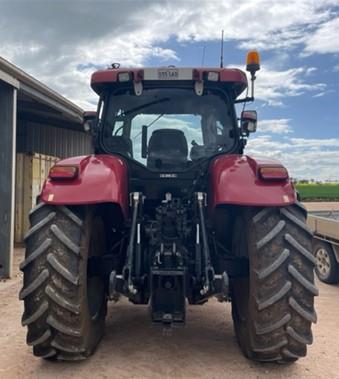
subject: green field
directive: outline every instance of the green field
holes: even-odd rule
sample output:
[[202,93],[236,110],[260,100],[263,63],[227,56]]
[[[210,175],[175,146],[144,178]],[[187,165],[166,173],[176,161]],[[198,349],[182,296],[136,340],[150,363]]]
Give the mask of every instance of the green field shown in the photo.
[[339,201],[339,184],[318,184],[314,183],[300,184],[300,183],[295,185],[295,186],[301,197],[301,200],[306,201],[304,200],[314,201],[318,200],[325,201],[327,200],[332,201],[336,200]]

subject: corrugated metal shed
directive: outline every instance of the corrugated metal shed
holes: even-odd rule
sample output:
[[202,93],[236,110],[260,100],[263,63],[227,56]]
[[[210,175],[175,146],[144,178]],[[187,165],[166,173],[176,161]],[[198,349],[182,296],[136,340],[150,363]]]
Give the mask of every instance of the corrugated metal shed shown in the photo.
[[54,157],[41,154],[35,154],[31,155],[20,153],[16,153],[16,176],[15,199],[15,225],[14,240],[16,244],[21,244],[29,228],[29,220],[27,216],[29,212],[35,205],[37,196],[39,195],[50,168],[59,160]]
[[[11,275],[12,250],[15,230],[16,241],[22,241],[23,234],[27,229],[27,214],[32,205],[51,164],[57,159],[71,156],[88,154],[92,152],[90,136],[83,131],[83,117],[84,111],[79,107],[22,70],[0,57],[0,120],[0,142],[4,142],[1,150],[0,173],[0,277]],[[14,184],[16,179],[16,189]],[[17,162],[17,171],[15,167]]]
[[62,158],[80,155],[92,153],[91,139],[89,135],[79,131],[47,125],[41,123],[19,120],[18,126],[17,143],[17,152],[22,153],[33,153],[31,152]]
[[22,101],[30,103],[25,109],[29,112],[33,110],[37,111],[41,110],[45,110],[49,108],[51,115],[60,113],[62,115],[64,120],[66,119],[73,122],[78,125],[81,125],[83,120],[83,110],[79,107],[67,99],[38,80],[3,58],[0,56],[0,70],[2,74],[12,78],[18,82],[19,82],[19,95]]

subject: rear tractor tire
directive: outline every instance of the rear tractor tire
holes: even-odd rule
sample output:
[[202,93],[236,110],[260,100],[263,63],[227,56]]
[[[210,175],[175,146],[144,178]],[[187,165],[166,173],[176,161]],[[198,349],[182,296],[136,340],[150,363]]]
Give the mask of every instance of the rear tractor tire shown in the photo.
[[23,287],[19,295],[20,300],[24,300],[24,313],[22,319],[22,325],[28,327],[27,338],[27,344],[33,347],[34,355],[45,358],[54,358],[62,360],[77,360],[84,359],[92,353],[103,335],[106,310],[106,300],[103,281],[97,276],[87,277],[87,266],[88,258],[95,255],[104,253],[105,241],[103,224],[100,217],[96,216],[92,208],[83,207],[77,213],[69,207],[61,206],[51,206],[41,203],[30,212],[31,228],[25,237],[26,247],[25,260],[21,263],[20,268],[23,272]]
[[246,209],[238,215],[235,224],[233,251],[238,256],[248,258],[249,268],[248,276],[241,278],[234,278],[232,284],[232,312],[237,340],[245,356],[256,361],[286,363],[292,362],[306,355],[307,345],[313,343],[311,324],[316,322],[317,317],[314,308],[314,296],[318,296],[318,291],[314,284],[314,270],[315,259],[311,252],[312,234],[305,222],[307,211],[298,203],[291,206],[283,207],[270,207],[258,209]]

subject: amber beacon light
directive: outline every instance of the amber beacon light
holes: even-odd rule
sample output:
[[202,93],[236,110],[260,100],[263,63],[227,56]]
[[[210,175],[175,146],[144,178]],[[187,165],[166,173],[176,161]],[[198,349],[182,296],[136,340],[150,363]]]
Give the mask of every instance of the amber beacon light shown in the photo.
[[248,52],[246,62],[246,70],[250,72],[253,76],[256,71],[260,70],[260,58],[259,53],[255,50]]
[[252,101],[254,100],[254,82],[256,78],[255,72],[256,73],[259,69],[260,71],[260,58],[259,53],[255,50],[253,50],[248,52],[246,62],[246,70],[250,72],[251,76],[251,97],[248,99]]

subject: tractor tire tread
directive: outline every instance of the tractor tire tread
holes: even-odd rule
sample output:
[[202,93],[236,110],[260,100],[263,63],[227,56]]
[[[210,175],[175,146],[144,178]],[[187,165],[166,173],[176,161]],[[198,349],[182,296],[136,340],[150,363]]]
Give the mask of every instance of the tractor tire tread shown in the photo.
[[47,285],[45,289],[45,292],[48,297],[55,303],[62,308],[69,311],[75,315],[79,315],[79,305],[75,304],[73,304],[66,299],[61,295],[53,288],[49,285]]
[[41,255],[50,247],[52,243],[52,239],[51,238],[47,238],[46,240],[29,255],[28,258],[23,261],[20,265],[20,270],[23,271],[25,267],[35,260]]
[[262,248],[266,245],[278,235],[285,226],[285,221],[281,220],[263,237],[263,238],[258,241],[256,245],[258,250]]
[[47,206],[47,204],[42,202],[39,203],[29,211],[29,217],[30,221],[32,220],[32,216],[42,208]]
[[304,275],[300,272],[292,265],[288,265],[288,271],[293,278],[297,281],[298,281],[300,285],[301,285],[315,296],[318,296],[319,292],[316,286],[307,279],[306,279]]
[[77,337],[81,337],[81,332],[79,329],[72,327],[68,326],[64,323],[60,321],[59,321],[54,317],[51,315],[49,315],[46,320],[47,324],[48,324],[53,328],[58,331],[66,335],[71,336]]
[[[283,339],[277,343],[272,345],[268,345],[261,347],[254,347],[253,350],[254,352],[259,353],[272,353],[279,352],[281,348],[287,345],[288,344],[288,340],[285,338]],[[279,357],[280,359],[280,356]]]
[[287,334],[298,342],[302,344],[307,344],[309,345],[313,343],[313,337],[311,331],[308,336],[304,336],[297,332],[293,327],[289,326],[286,329]]
[[80,227],[83,225],[83,221],[73,212],[67,207],[65,206],[60,206],[59,209],[71,220]]
[[257,271],[258,279],[262,280],[267,278],[270,275],[280,268],[280,267],[286,260],[290,255],[290,251],[288,249],[284,249],[274,262],[260,271]]
[[310,311],[311,310],[306,309],[300,304],[296,301],[294,297],[291,296],[289,299],[289,303],[290,307],[302,317],[306,320],[312,323],[316,323],[317,321],[317,316],[314,310]]
[[[306,224],[306,213],[304,207],[299,203],[284,207],[266,207],[256,212],[252,209],[244,211],[242,218],[245,224],[240,227],[242,234],[246,224],[249,235],[249,282],[248,309],[242,305],[239,309],[236,304],[243,301],[234,299],[234,311],[232,311],[237,338],[241,348],[246,356],[254,360],[267,362],[290,363],[306,355],[307,346],[313,342],[311,324],[317,322],[317,317],[314,307],[314,297],[318,295],[318,290],[314,284],[314,270],[315,260],[311,252],[312,237],[309,229]],[[245,316],[239,316],[240,309],[247,309]],[[236,280],[233,286],[238,286]]]
[[40,287],[41,287],[44,282],[46,281],[50,274],[48,269],[44,269],[28,286],[23,288],[20,292],[19,297],[20,300],[24,300],[26,297],[30,295]]
[[47,341],[51,336],[51,332],[50,329],[46,329],[41,336],[40,336],[36,338],[31,340],[28,337],[27,340],[27,345],[36,347],[34,346],[40,345]]
[[102,310],[99,319],[89,334],[87,327],[88,320],[84,324],[82,316],[86,300],[81,289],[86,277],[81,277],[79,265],[83,265],[84,259],[80,254],[81,239],[85,232],[84,223],[70,208],[63,206],[52,206],[41,203],[30,212],[31,229],[26,236],[26,256],[20,267],[24,274],[24,284],[19,294],[20,300],[24,300],[24,312],[22,318],[22,325],[27,327],[27,344],[33,347],[34,355],[44,358],[51,358],[73,360],[82,360],[91,354],[102,336],[104,316]]
[[51,212],[43,219],[38,223],[33,226],[26,234],[24,238],[25,242],[26,241],[41,229],[46,225],[52,220],[55,218],[56,214],[56,212]]
[[85,352],[85,349],[76,347],[75,346],[67,345],[67,346],[60,343],[54,339],[51,342],[51,346],[52,346],[63,353],[81,354]]
[[311,252],[298,243],[296,239],[289,234],[287,232],[285,235],[285,240],[301,254],[306,258],[307,258],[312,265],[315,265],[316,261],[314,257]]
[[47,260],[51,267],[66,280],[72,284],[74,285],[78,285],[79,283],[79,278],[78,276],[73,274],[65,267],[59,261],[54,255],[50,253],[50,254],[47,255]]
[[259,335],[270,333],[280,328],[286,324],[291,320],[291,315],[292,314],[288,313],[278,320],[279,321],[272,322],[269,324],[264,326],[260,326],[257,324],[255,324],[256,334]]
[[27,317],[24,316],[26,315],[23,315],[22,320],[22,326],[27,326],[34,322],[36,322],[48,309],[48,303],[47,301],[43,301],[39,307],[34,313]]
[[261,300],[257,299],[256,301],[257,305],[259,311],[263,310],[273,305],[285,297],[292,287],[292,283],[290,281],[286,281],[284,285],[270,297]]
[[313,234],[312,230],[308,227],[306,223],[302,221],[288,210],[284,208],[280,208],[280,213],[300,228],[302,229],[311,236],[313,236]]
[[57,225],[53,224],[52,224],[50,228],[53,235],[71,251],[72,251],[74,254],[79,255],[80,252],[80,248],[69,238],[67,236]]

